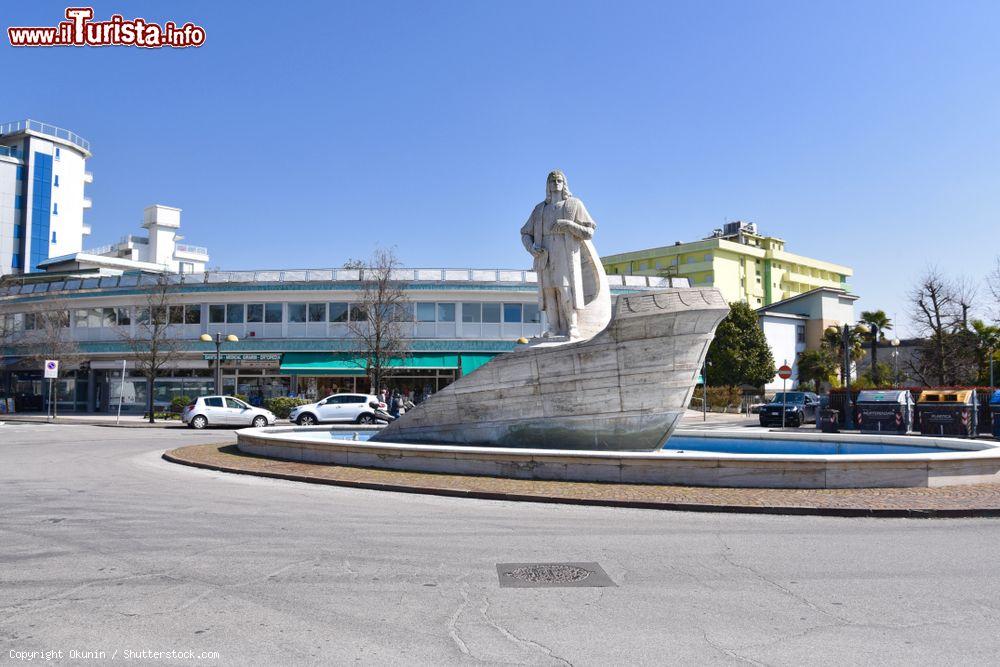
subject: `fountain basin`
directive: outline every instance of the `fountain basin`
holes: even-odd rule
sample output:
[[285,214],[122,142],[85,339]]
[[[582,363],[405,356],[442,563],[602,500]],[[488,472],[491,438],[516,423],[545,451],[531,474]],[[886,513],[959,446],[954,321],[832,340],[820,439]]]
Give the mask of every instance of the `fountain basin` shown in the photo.
[[[732,487],[807,488],[931,487],[1000,482],[1000,447],[981,441],[910,436],[882,436],[857,434],[708,432],[678,430],[665,449],[653,452],[634,452],[456,446],[444,444],[412,444],[353,440],[353,434],[327,427],[288,427],[243,430],[238,433],[238,448],[245,453],[286,460],[406,471],[563,481]],[[708,451],[726,447],[725,440],[741,442],[745,451]],[[803,444],[827,453],[789,453],[802,450]],[[885,452],[857,453],[875,447],[884,448]],[[777,451],[758,453],[763,448]]]

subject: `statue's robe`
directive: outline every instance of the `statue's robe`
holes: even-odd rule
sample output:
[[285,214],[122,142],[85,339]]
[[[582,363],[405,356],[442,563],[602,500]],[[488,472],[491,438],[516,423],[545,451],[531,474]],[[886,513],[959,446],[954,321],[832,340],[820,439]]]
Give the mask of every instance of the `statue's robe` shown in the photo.
[[[580,199],[569,197],[563,200],[549,204],[543,202],[537,205],[521,230],[522,240],[526,248],[531,252],[532,246],[537,245],[545,249],[546,253],[535,259],[534,269],[538,275],[540,290],[540,309],[549,312],[557,306],[546,302],[552,296],[546,292],[552,288],[560,290],[569,297],[574,310],[581,311],[600,289],[599,271],[603,274],[603,268],[591,241],[596,225]],[[556,220],[566,220],[571,222],[572,233],[555,232]]]

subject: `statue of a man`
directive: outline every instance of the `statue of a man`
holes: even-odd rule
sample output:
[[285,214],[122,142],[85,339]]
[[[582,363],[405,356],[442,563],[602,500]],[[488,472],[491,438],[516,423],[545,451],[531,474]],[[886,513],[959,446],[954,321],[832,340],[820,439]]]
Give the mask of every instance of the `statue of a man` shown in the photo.
[[[546,200],[536,206],[521,231],[523,245],[534,258],[534,270],[537,274],[540,288],[540,306],[546,315],[549,324],[545,336],[565,336],[572,340],[580,337],[578,320],[587,303],[600,292],[607,292],[606,278],[591,242],[596,226],[582,202],[571,194],[564,174],[557,170],[548,174],[546,188]],[[607,315],[603,313],[603,327],[607,322]],[[596,332],[587,331],[588,336]]]

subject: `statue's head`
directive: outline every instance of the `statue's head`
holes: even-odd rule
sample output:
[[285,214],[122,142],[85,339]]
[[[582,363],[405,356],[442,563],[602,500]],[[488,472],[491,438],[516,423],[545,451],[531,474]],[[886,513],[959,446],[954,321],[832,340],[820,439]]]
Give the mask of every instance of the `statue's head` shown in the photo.
[[557,199],[564,199],[572,196],[568,186],[568,182],[564,174],[561,170],[554,170],[548,174],[546,186],[546,203],[551,203]]

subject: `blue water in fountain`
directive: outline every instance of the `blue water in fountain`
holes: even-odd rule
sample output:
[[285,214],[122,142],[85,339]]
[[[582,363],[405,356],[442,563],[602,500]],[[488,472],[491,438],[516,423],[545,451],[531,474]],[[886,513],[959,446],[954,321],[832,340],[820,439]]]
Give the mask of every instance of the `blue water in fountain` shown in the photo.
[[670,438],[663,449],[667,451],[675,450],[746,454],[832,455],[924,454],[955,452],[964,450],[931,447],[874,443],[838,442],[772,439],[708,438],[676,436]]
[[[957,452],[965,450],[947,448],[871,443],[812,441],[800,440],[724,438],[672,436],[662,451],[669,452],[689,451],[746,454],[833,455],[925,454]],[[338,431],[328,432],[317,431],[296,433],[296,437],[300,439],[325,441],[330,439],[366,441],[374,434],[367,432]]]

